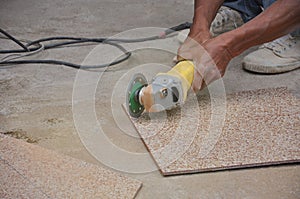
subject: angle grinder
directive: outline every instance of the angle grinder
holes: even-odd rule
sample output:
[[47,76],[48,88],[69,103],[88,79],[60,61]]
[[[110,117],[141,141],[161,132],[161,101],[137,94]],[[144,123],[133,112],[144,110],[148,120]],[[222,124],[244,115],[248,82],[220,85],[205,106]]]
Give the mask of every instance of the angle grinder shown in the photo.
[[136,118],[140,117],[143,112],[159,112],[165,110],[169,110],[178,106],[181,106],[186,100],[188,91],[192,84],[194,76],[194,65],[192,61],[184,60],[176,64],[171,70],[166,73],[159,73],[155,76],[150,84],[148,84],[147,80],[142,73],[138,73],[133,76],[128,86],[126,94],[126,104],[128,112],[131,116]]

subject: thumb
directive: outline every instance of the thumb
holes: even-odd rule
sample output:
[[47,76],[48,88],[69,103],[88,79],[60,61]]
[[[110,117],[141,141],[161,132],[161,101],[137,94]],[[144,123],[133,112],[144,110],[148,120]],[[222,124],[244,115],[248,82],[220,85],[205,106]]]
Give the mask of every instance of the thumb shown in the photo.
[[193,81],[192,86],[193,91],[196,93],[200,90],[201,90],[201,89],[203,85],[203,79],[201,75],[198,70],[195,70],[194,73],[194,77]]

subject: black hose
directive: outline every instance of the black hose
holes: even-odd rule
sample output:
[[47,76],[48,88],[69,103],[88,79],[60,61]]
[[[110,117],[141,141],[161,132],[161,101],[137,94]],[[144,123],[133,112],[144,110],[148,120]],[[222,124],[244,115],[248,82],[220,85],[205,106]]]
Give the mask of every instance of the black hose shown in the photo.
[[84,43],[100,43],[112,45],[118,48],[124,53],[122,58],[119,59],[110,63],[91,66],[85,66],[68,62],[57,60],[28,60],[0,61],[0,65],[23,64],[48,64],[63,65],[77,69],[82,68],[86,69],[89,68],[101,68],[118,64],[128,59],[132,55],[125,48],[115,42],[122,43],[132,43],[148,41],[152,40],[161,39],[170,34],[176,31],[179,31],[185,29],[190,28],[191,23],[188,22],[175,26],[165,30],[161,35],[141,38],[134,39],[114,38],[92,38],[70,37],[63,36],[57,37],[52,37],[44,38],[29,42],[26,46],[24,45],[18,40],[12,36],[8,33],[1,29],[0,30],[1,33],[22,47],[22,49],[0,50],[0,54],[21,53],[29,52],[37,50],[40,48],[42,42],[45,42],[61,40],[66,40],[68,41],[59,42],[51,44],[44,45],[44,50],[51,49],[59,47],[63,47],[69,45]]
[[7,37],[16,43],[20,46],[27,52],[30,50],[18,40],[5,31],[0,28],[0,32]]
[[16,64],[49,64],[58,65],[62,65],[77,69],[83,69],[102,68],[107,67],[109,66],[118,64],[128,59],[131,55],[131,54],[132,53],[128,52],[124,54],[125,56],[117,60],[107,64],[93,65],[81,65],[63,61],[57,60],[24,60],[8,61],[0,62],[0,67],[1,65]]

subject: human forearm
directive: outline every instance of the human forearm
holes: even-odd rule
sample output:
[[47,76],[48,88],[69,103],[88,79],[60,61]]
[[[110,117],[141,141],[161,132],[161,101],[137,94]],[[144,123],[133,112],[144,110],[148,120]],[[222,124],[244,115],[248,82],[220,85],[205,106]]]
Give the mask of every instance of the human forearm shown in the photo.
[[[191,27],[189,36],[194,38],[197,37],[201,40],[201,37],[206,38],[204,37],[209,37],[209,31],[211,23],[215,17],[218,10],[224,1],[225,0],[209,0],[211,1],[205,0],[195,0],[194,9],[193,25]],[[199,43],[204,42],[202,41],[198,41]],[[208,34],[208,35],[201,35],[203,34]]]
[[189,35],[188,36],[184,42],[178,50],[177,61],[179,60],[186,59],[192,59],[190,52],[189,54],[189,49],[196,45],[203,44],[204,42],[209,40],[212,36],[210,32],[210,26],[212,22],[215,17],[218,10],[224,0],[195,0],[194,8],[194,12],[193,23],[190,29]]
[[227,50],[229,51],[232,57],[237,56],[245,50],[253,46],[261,44],[267,42],[271,41],[292,31],[298,27],[300,27],[300,0],[279,0],[274,3],[267,9],[259,15],[250,21],[239,28],[229,32],[223,34],[219,36],[218,40],[226,45]]

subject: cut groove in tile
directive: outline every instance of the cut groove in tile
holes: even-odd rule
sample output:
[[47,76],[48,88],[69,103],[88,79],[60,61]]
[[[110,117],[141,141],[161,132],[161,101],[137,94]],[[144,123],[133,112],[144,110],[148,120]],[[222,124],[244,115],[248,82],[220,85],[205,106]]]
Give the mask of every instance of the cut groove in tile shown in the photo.
[[[211,123],[211,101],[209,97],[205,96],[198,97],[198,104],[187,102],[180,110],[179,108],[167,111],[167,117],[165,118],[158,115],[151,119],[146,113],[137,119],[130,118],[148,150],[151,154],[163,175],[169,175],[241,168],[288,163],[300,162],[300,104],[298,99],[291,95],[287,88],[272,88],[241,92],[227,96],[226,105],[226,115],[223,126],[218,137],[210,143],[204,140],[213,132],[208,130]],[[183,144],[188,144],[188,148],[172,161],[166,160],[170,156],[178,154],[177,148],[182,148]],[[205,144],[213,148],[205,155],[201,155],[201,150]],[[187,140],[193,130],[196,132],[191,143],[187,143],[181,140]],[[185,136],[178,137],[175,132],[179,131]],[[196,106],[199,108],[200,114],[195,114]],[[164,150],[172,142],[173,146],[168,150]],[[182,119],[184,118],[183,125],[179,125]],[[198,122],[197,128],[192,127]],[[218,114],[218,110],[214,113]],[[173,136],[177,136],[175,140]]]
[[54,152],[35,145],[26,143],[17,139],[4,136],[0,134],[0,185],[0,198],[18,198],[22,197],[29,198],[134,198],[141,186],[140,182],[117,173],[83,161],[72,158],[68,156],[60,155]]

